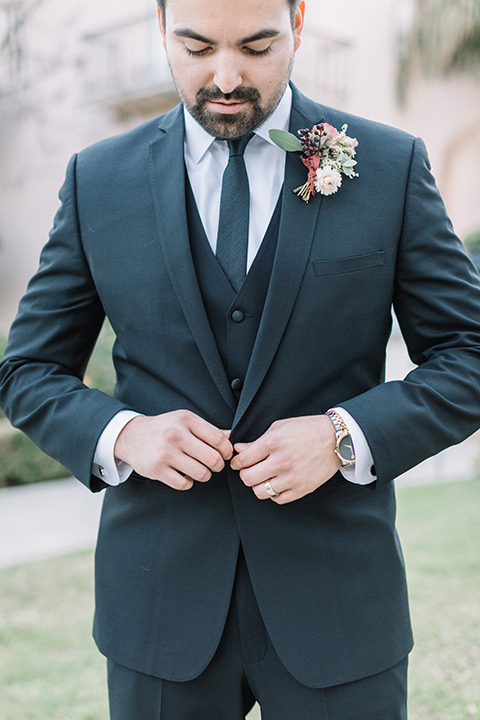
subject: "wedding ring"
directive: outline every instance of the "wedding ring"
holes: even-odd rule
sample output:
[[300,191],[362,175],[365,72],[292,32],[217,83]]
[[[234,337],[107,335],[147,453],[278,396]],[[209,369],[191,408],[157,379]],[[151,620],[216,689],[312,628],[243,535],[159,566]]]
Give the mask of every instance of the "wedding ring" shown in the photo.
[[264,486],[265,490],[269,496],[269,497],[273,498],[278,497],[280,493],[276,492],[273,488],[270,482],[271,481],[264,482]]

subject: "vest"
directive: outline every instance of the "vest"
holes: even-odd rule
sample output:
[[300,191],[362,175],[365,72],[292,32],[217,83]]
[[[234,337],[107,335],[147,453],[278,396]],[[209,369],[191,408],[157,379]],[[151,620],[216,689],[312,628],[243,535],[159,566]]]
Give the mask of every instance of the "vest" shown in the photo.
[[186,197],[186,204],[190,245],[200,290],[209,322],[234,394],[238,403],[257,334],[268,290],[277,244],[281,211],[281,195],[259,250],[240,290],[236,293],[223,271],[212,250],[201,221],[190,184],[187,178]]

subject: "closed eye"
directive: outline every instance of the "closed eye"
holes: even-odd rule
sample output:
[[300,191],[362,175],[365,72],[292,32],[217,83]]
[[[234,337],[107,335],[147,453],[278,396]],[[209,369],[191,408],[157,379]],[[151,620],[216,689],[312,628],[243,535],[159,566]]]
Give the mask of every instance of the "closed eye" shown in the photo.
[[248,47],[244,47],[244,51],[250,55],[253,56],[259,57],[264,56],[271,52],[272,48],[271,44],[268,47],[262,50],[256,50],[252,48]]
[[[266,55],[270,53],[273,47],[269,46],[262,50],[256,50],[252,48],[248,47],[244,47],[243,50],[246,54],[256,57],[261,57]],[[210,47],[203,48],[199,50],[193,50],[187,46],[184,47],[188,55],[194,57],[200,57],[204,56],[210,52],[212,48]]]
[[185,49],[188,55],[194,57],[201,57],[209,53],[211,49],[212,48],[208,47],[198,50],[193,50],[187,46],[185,44]]

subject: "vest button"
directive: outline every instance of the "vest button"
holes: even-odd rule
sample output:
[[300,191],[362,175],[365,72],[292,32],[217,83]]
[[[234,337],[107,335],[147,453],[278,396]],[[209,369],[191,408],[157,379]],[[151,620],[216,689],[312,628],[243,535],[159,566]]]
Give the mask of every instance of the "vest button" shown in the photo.
[[237,323],[241,323],[244,319],[245,317],[244,313],[240,310],[239,311],[238,309],[233,311],[232,316],[233,321]]
[[239,392],[242,390],[243,386],[243,381],[239,378],[235,378],[231,383],[231,387],[235,392]]

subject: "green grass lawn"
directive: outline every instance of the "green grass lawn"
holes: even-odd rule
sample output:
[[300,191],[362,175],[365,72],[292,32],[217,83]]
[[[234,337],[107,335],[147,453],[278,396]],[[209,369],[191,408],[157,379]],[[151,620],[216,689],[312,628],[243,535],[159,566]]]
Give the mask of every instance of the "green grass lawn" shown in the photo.
[[476,481],[402,489],[398,494],[398,526],[405,553],[410,591],[412,615],[416,645],[411,657],[410,672],[410,720],[480,720],[480,481]]
[[[416,644],[410,663],[410,720],[480,720],[480,481],[406,488],[398,491],[399,505],[398,527],[403,543],[408,569]],[[103,658],[97,652],[90,635],[93,608],[92,553],[82,553],[0,571],[0,720],[107,720],[106,684]],[[254,710],[251,720],[260,716]]]

